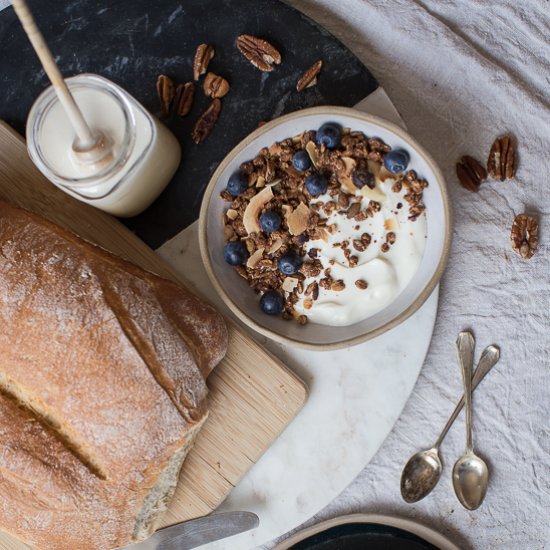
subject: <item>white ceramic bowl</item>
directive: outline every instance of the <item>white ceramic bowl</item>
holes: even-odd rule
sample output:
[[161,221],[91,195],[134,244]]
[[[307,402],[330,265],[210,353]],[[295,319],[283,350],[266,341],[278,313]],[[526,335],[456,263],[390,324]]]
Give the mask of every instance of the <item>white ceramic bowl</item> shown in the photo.
[[[324,106],[300,111],[283,116],[266,124],[252,133],[233,149],[221,163],[211,178],[203,199],[199,222],[199,234],[201,255],[211,281],[223,300],[240,320],[258,332],[280,342],[301,347],[317,349],[331,349],[349,346],[375,337],[404,321],[423,304],[439,281],[446,263],[451,239],[451,214],[445,182],[441,172],[429,154],[401,128],[385,120],[348,108]],[[410,153],[411,159],[409,166],[430,183],[424,193],[427,221],[427,240],[424,255],[418,270],[409,284],[385,309],[358,323],[343,327],[333,327],[311,323],[301,326],[297,322],[283,320],[280,316],[267,316],[260,310],[258,297],[247,284],[223,258],[224,241],[222,219],[227,203],[219,197],[231,174],[238,170],[241,163],[255,157],[261,148],[311,129],[315,129],[329,121],[363,132],[368,136],[378,137],[394,148],[404,148]]]

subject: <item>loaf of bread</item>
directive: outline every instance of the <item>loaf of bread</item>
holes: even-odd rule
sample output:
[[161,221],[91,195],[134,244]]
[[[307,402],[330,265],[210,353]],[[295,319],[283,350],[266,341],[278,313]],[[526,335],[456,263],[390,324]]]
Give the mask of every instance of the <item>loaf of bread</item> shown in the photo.
[[39,549],[113,549],[149,537],[174,491],[182,462],[207,416],[205,379],[215,365],[223,358],[228,343],[224,320],[210,307],[179,286],[143,270],[30,213],[0,201],[0,528]]

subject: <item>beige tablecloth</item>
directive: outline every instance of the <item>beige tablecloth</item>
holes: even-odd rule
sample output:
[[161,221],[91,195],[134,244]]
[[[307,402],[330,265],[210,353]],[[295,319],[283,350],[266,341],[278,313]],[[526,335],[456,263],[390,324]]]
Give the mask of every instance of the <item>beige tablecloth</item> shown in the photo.
[[[441,285],[440,309],[430,352],[414,393],[393,431],[377,455],[353,484],[337,499],[309,523],[351,512],[381,512],[415,518],[435,527],[466,549],[493,550],[550,548],[550,375],[549,371],[550,339],[550,264],[548,231],[550,172],[550,3],[545,0],[501,0],[497,2],[474,0],[288,0],[293,5],[330,30],[369,66],[391,97],[413,135],[434,155],[448,179],[455,215],[454,239],[449,265]],[[401,502],[398,489],[401,467],[412,452],[433,442],[461,391],[460,375],[453,346],[459,330],[471,327],[478,339],[478,355],[485,344],[500,344],[503,359],[475,394],[474,443],[491,468],[491,484],[483,508],[471,513],[461,508],[453,495],[450,477],[451,466],[464,448],[463,420],[458,421],[442,447],[445,469],[443,479],[432,495],[412,507]],[[520,166],[515,181],[486,183],[477,195],[459,187],[453,169],[458,156],[467,153],[484,160],[495,135],[511,131],[519,143]],[[526,262],[511,251],[509,240],[510,226],[515,215],[526,210],[539,216],[541,236],[538,255]],[[0,0],[0,10],[8,3]]]
[[[550,261],[548,236],[550,203],[550,3],[545,0],[455,1],[451,0],[287,0],[333,33],[369,66],[389,94],[413,135],[433,154],[447,178],[454,209],[454,237],[449,264],[441,284],[440,307],[430,351],[416,388],[397,424],[378,454],[351,486],[309,523],[351,512],[383,512],[418,519],[442,531],[465,549],[493,550],[550,548]],[[489,343],[501,345],[502,360],[475,393],[474,443],[491,468],[491,483],[485,503],[476,513],[463,510],[454,496],[450,477],[453,463],[464,449],[464,423],[461,417],[443,443],[444,477],[432,495],[415,505],[406,505],[399,496],[400,471],[411,453],[434,442],[462,388],[454,344],[458,331],[471,327],[478,341],[477,355]],[[484,161],[495,135],[510,131],[518,140],[519,168],[515,181],[485,183],[477,195],[460,188],[454,172],[455,161],[466,152]],[[526,210],[540,217],[540,243],[537,256],[525,262],[511,250],[509,236],[513,217]]]

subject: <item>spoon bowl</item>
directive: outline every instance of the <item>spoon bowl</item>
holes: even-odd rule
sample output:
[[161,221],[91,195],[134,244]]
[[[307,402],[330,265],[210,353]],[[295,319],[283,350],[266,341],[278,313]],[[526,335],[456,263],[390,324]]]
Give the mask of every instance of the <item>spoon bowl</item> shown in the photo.
[[[441,476],[442,466],[439,456],[439,448],[449,429],[456,419],[464,404],[464,397],[461,397],[435,444],[431,448],[415,453],[407,462],[402,473],[400,487],[403,500],[408,503],[415,503],[427,496],[437,484]],[[483,352],[472,379],[472,389],[475,389],[500,358],[500,351],[497,346],[489,345]]]
[[408,503],[415,503],[427,496],[437,484],[441,476],[442,468],[442,464],[439,457],[437,448],[434,447],[421,451],[413,455],[404,467],[401,478],[401,494],[404,501]]
[[456,461],[453,471],[453,484],[456,495],[459,500],[464,507],[469,510],[475,510],[480,506],[483,501],[487,491],[489,476],[488,468],[485,462],[479,457],[472,452],[468,452]]

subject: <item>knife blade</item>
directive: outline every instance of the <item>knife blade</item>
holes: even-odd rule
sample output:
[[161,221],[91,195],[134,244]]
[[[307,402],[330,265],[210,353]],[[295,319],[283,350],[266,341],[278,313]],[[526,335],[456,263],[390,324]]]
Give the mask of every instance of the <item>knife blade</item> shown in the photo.
[[144,542],[124,547],[124,550],[190,550],[204,544],[235,535],[258,527],[259,519],[256,514],[244,511],[232,511],[212,514],[177,524],[161,529]]

